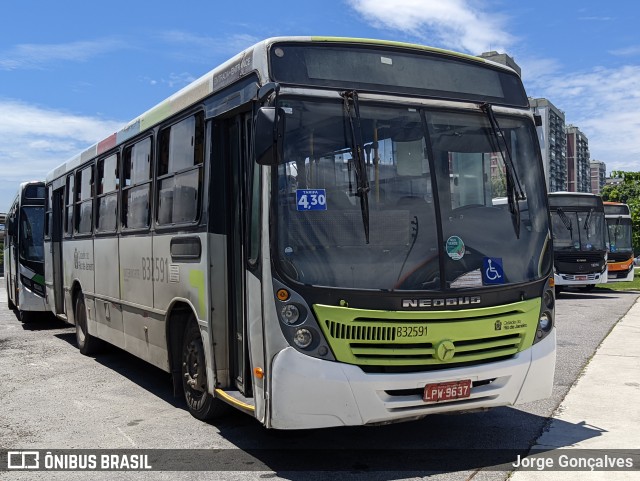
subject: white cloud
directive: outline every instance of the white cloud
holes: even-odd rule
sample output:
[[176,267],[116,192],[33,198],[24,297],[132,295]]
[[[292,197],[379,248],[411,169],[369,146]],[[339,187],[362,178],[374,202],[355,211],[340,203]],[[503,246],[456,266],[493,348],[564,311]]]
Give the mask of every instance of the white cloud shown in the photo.
[[[578,126],[588,138],[591,158],[606,162],[609,171],[616,169],[640,171],[640,143],[637,139],[640,131],[640,66],[630,65],[612,69],[596,68],[589,72],[567,73],[556,59],[533,57],[526,54],[516,60],[522,69],[522,76],[529,95],[536,97],[545,97],[565,113],[567,122]],[[417,39],[425,44],[477,54],[491,49],[512,54],[519,49],[529,50],[527,46],[518,43],[518,39],[508,32],[506,16],[489,9],[490,2],[469,0],[345,0],[364,20],[376,27]],[[634,46],[611,51],[614,56],[631,56],[640,54],[640,47]],[[608,22],[612,17],[581,16],[580,20]]]
[[[525,85],[529,89],[529,85],[540,86],[536,79],[545,78],[551,75],[559,75],[561,72],[561,65],[558,60],[547,58],[524,57],[514,59],[521,69],[522,73],[522,79]],[[540,96],[532,91],[531,91],[527,91],[530,96]]]
[[494,11],[486,11],[479,7],[480,2],[471,0],[346,0],[350,5],[368,21],[379,27],[399,31],[410,35],[429,45],[477,54],[490,50],[504,50],[515,41],[514,37],[505,30],[506,17]]
[[635,56],[640,55],[640,45],[634,45],[624,48],[617,49],[613,50],[610,50],[609,53],[615,56]]
[[591,158],[607,162],[607,171],[618,170],[640,171],[640,143],[638,139],[640,128],[640,65],[627,65],[617,68],[596,68],[588,72],[542,77],[535,80],[536,90],[544,92],[544,96],[549,99],[566,113],[566,122],[576,125],[588,138]]
[[0,187],[0,211],[5,211],[20,182],[35,179],[44,179],[47,172],[91,145],[113,133],[123,126],[123,122],[76,115],[44,108],[9,99],[0,99],[0,167],[2,174],[2,181]]
[[84,62],[95,56],[125,47],[125,43],[119,40],[106,38],[89,41],[80,41],[63,44],[23,44],[17,45],[10,49],[0,52],[0,70],[35,69],[43,68],[52,63],[59,61]]

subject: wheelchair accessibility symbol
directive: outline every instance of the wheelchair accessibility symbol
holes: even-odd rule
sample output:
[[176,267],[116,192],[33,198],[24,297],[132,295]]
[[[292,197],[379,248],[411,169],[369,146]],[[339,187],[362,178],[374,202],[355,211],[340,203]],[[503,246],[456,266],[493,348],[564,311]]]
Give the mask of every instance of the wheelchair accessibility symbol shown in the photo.
[[483,258],[482,279],[484,285],[499,284],[503,284],[505,283],[503,267],[502,262],[502,258],[485,257]]

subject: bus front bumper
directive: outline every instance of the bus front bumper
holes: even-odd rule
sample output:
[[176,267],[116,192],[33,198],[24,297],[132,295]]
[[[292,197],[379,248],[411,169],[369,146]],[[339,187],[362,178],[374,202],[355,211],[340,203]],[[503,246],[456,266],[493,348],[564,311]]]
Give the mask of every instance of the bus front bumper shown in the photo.
[[607,269],[600,273],[582,274],[560,274],[554,273],[554,277],[555,285],[566,286],[575,286],[592,285],[604,283],[607,283]]
[[[555,365],[556,328],[545,339],[507,360],[466,367],[414,373],[368,374],[357,366],[322,360],[303,355],[290,346],[275,355],[272,367],[271,416],[267,426],[278,429],[292,429],[390,423],[421,418],[430,414],[472,410],[524,403],[546,398],[551,395]],[[431,404],[424,402],[422,394],[426,384],[460,380],[469,379],[475,384],[469,398]]]

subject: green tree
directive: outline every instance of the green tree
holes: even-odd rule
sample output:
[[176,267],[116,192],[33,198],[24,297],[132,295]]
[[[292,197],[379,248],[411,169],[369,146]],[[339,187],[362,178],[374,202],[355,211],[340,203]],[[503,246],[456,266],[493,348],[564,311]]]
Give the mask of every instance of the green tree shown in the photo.
[[627,204],[629,207],[632,219],[633,245],[635,255],[640,254],[640,172],[612,171],[611,178],[621,179],[619,183],[615,185],[608,185],[603,188],[601,195],[604,201],[621,202]]

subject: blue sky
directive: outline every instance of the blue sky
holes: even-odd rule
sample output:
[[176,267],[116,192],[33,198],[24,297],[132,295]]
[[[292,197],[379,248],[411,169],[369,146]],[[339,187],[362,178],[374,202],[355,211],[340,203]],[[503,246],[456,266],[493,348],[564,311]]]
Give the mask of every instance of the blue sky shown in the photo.
[[323,0],[319,1],[193,0],[187,2],[116,0],[107,2],[77,1],[24,0],[3,4],[0,26],[0,211],[6,211],[20,181],[44,178],[47,172],[87,147],[105,137],[239,51],[264,38],[283,35],[321,35],[363,37],[413,42],[475,54],[490,50],[508,53],[519,63],[529,96],[545,97],[566,113],[566,122],[576,125],[588,136],[591,158],[607,162],[607,170],[640,171],[640,36],[637,25],[640,14],[640,2],[629,0],[615,2],[563,0]]

